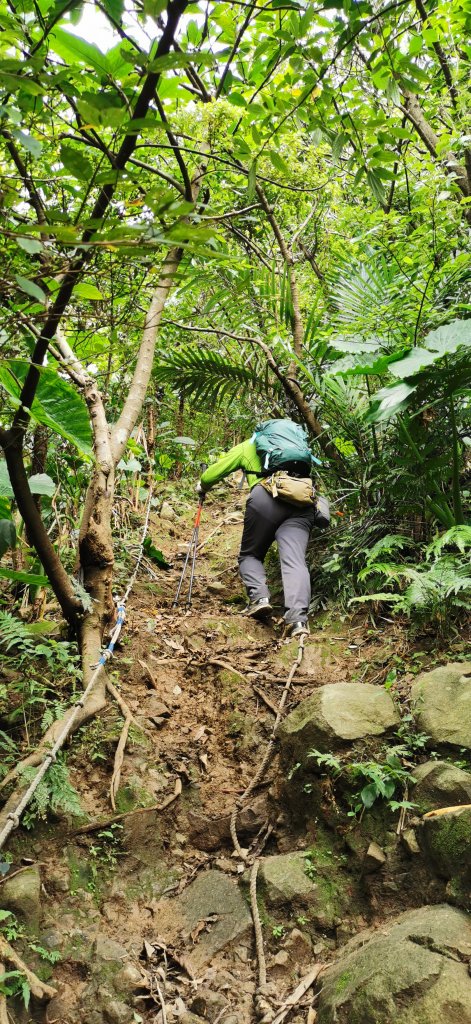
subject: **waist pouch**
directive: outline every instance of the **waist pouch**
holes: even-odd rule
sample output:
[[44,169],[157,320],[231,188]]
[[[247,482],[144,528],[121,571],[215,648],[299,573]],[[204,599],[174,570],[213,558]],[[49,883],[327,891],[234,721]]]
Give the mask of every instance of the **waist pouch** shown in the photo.
[[261,484],[267,492],[271,494],[273,498],[277,498],[288,503],[298,507],[317,507],[317,502],[312,481],[310,478],[303,478],[293,477],[284,471],[278,471],[270,476],[261,480]]

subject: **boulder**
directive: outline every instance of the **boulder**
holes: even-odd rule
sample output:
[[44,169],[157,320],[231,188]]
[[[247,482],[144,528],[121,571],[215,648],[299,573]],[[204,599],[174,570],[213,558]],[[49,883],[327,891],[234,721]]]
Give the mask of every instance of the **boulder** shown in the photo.
[[398,726],[400,720],[390,695],[380,687],[358,683],[339,683],[322,685],[309,697],[301,702],[296,709],[287,716],[277,730],[284,762],[290,764],[294,762],[305,763],[308,752],[313,748],[326,752],[341,750],[356,740],[383,735]]
[[439,875],[448,879],[456,877],[471,880],[471,807],[461,809],[455,808],[445,813],[424,819],[416,831],[419,844],[422,851]]
[[286,907],[307,913],[310,920],[321,927],[332,928],[338,919],[344,916],[352,901],[352,888],[351,879],[344,874],[341,867],[334,863],[335,856],[330,864],[326,865],[322,856],[317,857],[314,849],[288,853],[264,858],[260,870],[260,890],[268,907],[275,909]]
[[414,786],[411,798],[417,809],[418,813],[424,814],[433,809],[471,803],[471,773],[443,761],[429,761],[413,769]]
[[37,933],[39,926],[41,911],[40,897],[41,893],[41,880],[39,866],[31,865],[10,878],[6,878],[1,888],[1,903],[2,909],[11,911],[20,916],[28,931]]
[[412,685],[412,696],[417,708],[417,721],[419,729],[429,736],[429,746],[443,745],[471,749],[471,663],[456,662],[419,674]]
[[379,931],[369,929],[359,934],[343,948],[341,958],[323,977],[316,1024],[401,1024],[471,1024],[471,981],[466,960],[471,956],[471,922],[468,915],[443,903],[406,912],[384,924]]
[[166,942],[180,948],[186,942],[191,950],[186,958],[196,974],[211,960],[214,955],[235,940],[239,939],[249,931],[252,925],[252,919],[246,902],[235,880],[220,871],[214,869],[200,874],[181,894],[173,898],[163,899],[154,906],[159,935],[163,936]]

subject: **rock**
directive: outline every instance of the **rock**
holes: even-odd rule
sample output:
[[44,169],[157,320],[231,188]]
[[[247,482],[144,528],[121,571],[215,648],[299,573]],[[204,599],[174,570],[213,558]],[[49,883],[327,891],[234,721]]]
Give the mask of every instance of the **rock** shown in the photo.
[[[236,939],[240,939],[252,927],[252,918],[242,894],[233,878],[216,870],[210,870],[201,874],[179,896],[161,900],[154,908],[159,934],[181,949],[182,939],[188,941],[192,951],[186,955],[196,973],[211,960],[214,955]],[[189,939],[192,932],[194,939]]]
[[105,936],[101,935],[96,938],[94,953],[98,960],[120,962],[128,958],[128,952],[125,947],[114,940]]
[[201,1024],[203,1018],[191,1012],[185,1011],[178,1019],[178,1024]]
[[415,805],[418,813],[423,814],[433,809],[471,803],[471,773],[443,761],[429,761],[414,768],[413,775],[415,781],[411,798]]
[[[202,814],[192,811],[188,811],[188,819],[189,837],[192,843],[199,849],[206,851],[218,850],[226,840],[230,842],[230,814],[217,818],[209,818]],[[242,808],[237,818],[237,830],[240,838],[255,835],[264,824],[268,816],[266,795],[262,794],[252,801],[250,807]]]
[[134,1011],[125,1003],[115,999],[110,999],[103,1007],[103,1016],[107,1024],[131,1024],[135,1019]]
[[203,986],[198,989],[198,993],[189,1004],[190,1010],[211,1023],[218,1019],[220,1020],[224,1010],[228,1005],[226,997],[219,992],[216,992]]
[[126,995],[131,995],[139,988],[145,985],[143,977],[140,971],[132,963],[127,963],[113,976],[113,986],[119,994]]
[[425,818],[417,829],[417,838],[422,851],[440,876],[450,879],[455,877],[471,881],[471,808],[463,808],[444,813],[435,817]]
[[399,724],[399,718],[390,695],[384,690],[372,685],[357,683],[339,683],[322,685],[309,697],[301,702],[296,709],[287,716],[278,729],[283,761],[290,765],[297,762],[305,763],[308,752],[313,748],[326,752],[344,749],[345,745],[355,740],[384,734]]
[[403,831],[401,835],[401,840],[404,846],[407,851],[411,856],[420,854],[420,849],[414,829],[410,828]]
[[279,966],[285,966],[289,963],[290,959],[289,954],[287,950],[281,950],[275,954],[272,961],[274,965]]
[[296,851],[291,853],[268,857],[262,863],[259,876],[262,890],[268,907],[273,908],[288,907],[309,912],[309,919],[324,927],[333,927],[335,918],[344,913],[351,899],[349,888],[341,871],[332,864],[329,869],[324,870],[322,864],[318,864],[312,860],[310,851]]
[[417,708],[417,721],[419,729],[429,736],[429,745],[433,747],[438,744],[471,749],[471,663],[456,662],[419,674],[412,685],[412,696]]
[[163,501],[160,510],[160,518],[172,522],[176,520],[177,516],[172,506],[167,501]]
[[465,961],[471,954],[471,922],[467,914],[443,904],[409,911],[383,925],[380,931],[369,929],[360,933],[343,948],[341,958],[323,977],[319,1003],[317,1024],[398,1024],[471,1024],[471,981]]
[[14,875],[11,879],[7,878],[1,888],[1,903],[2,909],[11,911],[19,915],[28,930],[37,933],[39,927],[41,912],[40,896],[41,892],[41,880],[40,871],[38,865],[33,865]]
[[297,928],[291,930],[285,941],[285,948],[289,953],[292,960],[298,965],[303,965],[309,963],[312,959],[313,949],[312,942],[309,936]]
[[386,855],[379,845],[375,842],[371,842],[366,851],[364,859],[364,867],[367,872],[374,872],[383,867],[386,862]]

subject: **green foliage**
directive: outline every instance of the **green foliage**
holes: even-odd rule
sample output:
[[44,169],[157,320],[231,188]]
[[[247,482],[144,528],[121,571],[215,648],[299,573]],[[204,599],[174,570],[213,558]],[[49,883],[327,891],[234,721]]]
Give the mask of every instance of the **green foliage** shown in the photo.
[[[40,944],[28,938],[17,918],[11,911],[0,910],[0,931],[10,943],[20,938],[26,943],[30,950],[38,955],[43,962],[53,965],[62,959],[58,950],[48,950]],[[0,994],[8,998],[16,996],[20,996],[27,1010],[30,1002],[31,990],[28,980],[22,972],[18,970],[6,971],[0,975]]]
[[7,612],[0,611],[0,646],[8,653],[14,649],[16,657],[20,664],[26,659],[34,656],[36,644],[34,637],[28,626],[15,616]]
[[240,393],[241,388],[250,387],[253,391],[268,395],[273,389],[269,374],[268,366],[258,358],[249,361],[234,350],[230,356],[219,351],[191,346],[181,346],[180,348],[160,353],[154,371],[157,380],[182,390],[195,402],[210,406],[234,401]]
[[[70,781],[67,767],[63,755],[52,764],[39,784],[22,820],[24,826],[29,829],[37,823],[38,819],[45,820],[49,811],[71,817],[83,817],[84,814],[77,791]],[[29,786],[37,774],[37,769],[32,767],[25,767],[20,770],[22,777]]]
[[[400,748],[388,750],[381,761],[360,760],[356,761],[339,758],[329,754],[324,754],[315,749],[309,751],[307,757],[314,760],[317,765],[328,770],[334,780],[343,778],[349,791],[350,815],[356,817],[372,807],[376,801],[383,800],[392,812],[404,807],[413,807],[408,801],[393,799],[398,789],[405,786],[412,777],[409,771],[404,766],[399,754]],[[305,783],[304,790],[309,791],[310,783]]]

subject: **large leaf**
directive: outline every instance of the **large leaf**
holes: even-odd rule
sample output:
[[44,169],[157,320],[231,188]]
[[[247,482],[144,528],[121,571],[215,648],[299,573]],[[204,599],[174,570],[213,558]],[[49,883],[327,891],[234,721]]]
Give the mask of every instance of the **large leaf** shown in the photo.
[[439,328],[431,332],[426,336],[425,341],[427,348],[437,352],[442,356],[450,353],[454,353],[460,346],[471,346],[471,319],[465,320],[460,319]]
[[11,484],[6,463],[4,460],[0,460],[0,499],[13,498],[14,494]]
[[96,45],[70,33],[56,25],[49,35],[53,50],[63,59],[66,64],[73,64],[79,63],[92,68],[100,74],[109,74],[111,70],[107,58]]
[[383,388],[375,394],[372,400],[370,409],[365,416],[366,422],[380,422],[390,419],[406,408],[410,397],[416,389],[411,385],[404,381],[389,388]]
[[[90,422],[86,405],[71,385],[61,378],[55,370],[44,366],[40,371],[40,378],[35,399],[32,406],[32,419],[48,427],[72,443],[82,455],[89,457],[92,455]],[[0,363],[0,383],[12,398],[19,399],[24,381],[30,365],[26,360],[12,359]]]
[[16,547],[16,529],[12,519],[0,519],[0,559],[8,549]]
[[40,473],[30,477],[29,482],[30,489],[32,494],[50,497],[54,495],[56,488],[54,481],[45,473]]
[[11,570],[0,566],[0,578],[3,578],[31,585],[42,586],[50,585],[47,577],[43,575],[33,574],[21,571]]

